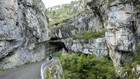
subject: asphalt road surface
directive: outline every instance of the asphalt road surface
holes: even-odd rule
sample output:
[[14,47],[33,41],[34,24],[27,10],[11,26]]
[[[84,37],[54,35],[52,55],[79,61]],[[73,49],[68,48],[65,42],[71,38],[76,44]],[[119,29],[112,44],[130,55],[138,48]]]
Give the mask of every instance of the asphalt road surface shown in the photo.
[[40,73],[41,65],[45,62],[39,62],[35,63],[24,66],[14,69],[8,70],[9,71],[0,72],[0,79],[41,79]]

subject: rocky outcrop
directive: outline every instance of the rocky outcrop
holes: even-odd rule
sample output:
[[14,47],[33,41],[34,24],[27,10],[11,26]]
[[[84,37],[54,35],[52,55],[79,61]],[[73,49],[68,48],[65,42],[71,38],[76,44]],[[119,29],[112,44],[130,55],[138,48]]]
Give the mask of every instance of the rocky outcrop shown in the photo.
[[137,17],[132,13],[136,11],[134,9],[133,7],[135,7],[131,5],[126,3],[126,4],[116,6],[112,6],[110,11],[108,15],[108,24],[106,28],[107,29],[106,36],[107,40],[107,44],[109,48],[109,52],[110,56],[114,63],[115,67],[118,67],[115,69],[119,69],[123,64],[124,66],[125,61],[129,61],[133,55],[133,54],[135,50],[137,42],[138,44],[137,39],[138,41],[137,37],[136,30],[138,26],[135,25],[135,19],[136,21],[135,17]]
[[[105,39],[104,37],[102,38],[93,39],[91,38],[92,39],[80,40],[76,40],[72,38],[70,38],[77,34],[79,34],[84,31],[90,31],[97,32],[104,29],[101,20],[100,22],[100,18],[98,16],[96,17],[94,13],[90,10],[88,6],[86,6],[86,2],[85,0],[81,0],[80,2],[74,4],[74,9],[71,10],[68,15],[70,16],[70,17],[66,19],[61,22],[56,23],[51,26],[55,28],[52,28],[52,31],[51,36],[62,38],[65,40],[62,40],[65,44],[68,49],[75,52],[82,52],[88,54],[94,54],[98,56],[105,56],[109,55],[107,53],[107,48],[105,43]],[[57,8],[55,7],[54,7],[53,11]],[[58,11],[58,8],[57,9]]]
[[69,50],[76,52],[81,52],[85,54],[93,54],[97,56],[102,57],[108,56],[108,53],[105,40],[104,38],[93,39],[83,40],[85,39],[81,40],[83,39],[79,40],[73,40],[72,38],[68,38],[64,40],[63,41]]
[[[133,56],[135,52],[136,47],[139,42],[139,37],[140,19],[140,11],[139,6],[140,1],[132,0],[123,0],[125,1],[119,0],[113,0],[115,1],[109,0],[87,0],[86,3],[85,7],[84,7],[86,11],[82,11],[79,14],[72,18],[69,18],[64,21],[62,21],[61,27],[59,26],[60,24],[56,25],[57,26],[55,35],[58,37],[62,38],[66,36],[68,38],[63,40],[68,48],[74,51],[80,51],[78,52],[88,53],[86,52],[97,54],[100,49],[103,49],[103,51],[107,52],[112,60],[116,69],[116,71],[119,75],[120,73],[121,67],[124,66],[124,65],[126,61],[130,61]],[[86,43],[82,43],[84,42],[80,40],[74,40],[68,37],[71,37],[77,33],[79,33],[83,31],[99,31],[103,29],[105,29],[105,36],[101,38],[94,39],[90,39],[86,40]],[[100,53],[101,56],[105,54],[107,53],[105,53],[100,51],[101,55]],[[86,0],[82,0],[81,3],[82,1],[84,2]],[[92,51],[89,50],[92,48]]]
[[45,10],[45,8],[41,0],[0,0],[0,40],[0,67],[7,68],[9,68],[14,67],[14,66],[23,64],[27,62],[32,62],[39,61],[43,59],[45,55],[45,46],[47,46],[43,42],[48,40],[49,39],[48,34],[49,30],[47,26],[47,22],[44,14]]
[[63,41],[68,49],[73,51],[76,52],[82,52],[88,54],[94,54],[98,56],[107,56],[107,48],[105,43],[105,39],[103,38],[92,39],[91,37],[91,39],[81,40],[75,40],[71,38],[68,37],[73,37],[74,35],[79,34],[84,31],[90,31],[97,32],[103,29],[102,23],[100,21],[98,17],[96,18],[92,12],[88,10],[84,10],[83,13],[80,14],[75,17],[71,18],[70,18],[63,22],[61,26],[57,25],[59,26],[55,28],[56,30],[56,31],[55,35],[60,38],[69,38],[64,40]]

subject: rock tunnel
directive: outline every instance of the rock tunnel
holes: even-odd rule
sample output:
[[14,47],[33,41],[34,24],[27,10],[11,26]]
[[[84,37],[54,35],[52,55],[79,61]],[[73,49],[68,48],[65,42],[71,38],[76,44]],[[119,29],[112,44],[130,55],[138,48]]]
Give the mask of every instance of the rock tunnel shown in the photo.
[[65,45],[61,40],[63,38],[53,37],[51,38],[50,38],[49,42],[48,46],[49,44],[47,51],[50,52],[57,52],[63,49],[67,52],[68,52],[68,50]]

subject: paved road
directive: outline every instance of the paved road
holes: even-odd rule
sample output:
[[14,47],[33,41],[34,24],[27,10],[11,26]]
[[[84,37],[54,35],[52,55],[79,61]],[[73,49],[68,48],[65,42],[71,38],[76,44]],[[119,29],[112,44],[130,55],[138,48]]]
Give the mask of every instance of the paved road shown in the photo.
[[3,72],[0,72],[0,79],[41,79],[40,73],[40,69],[41,65],[45,62],[39,62],[35,63],[24,66],[18,68]]

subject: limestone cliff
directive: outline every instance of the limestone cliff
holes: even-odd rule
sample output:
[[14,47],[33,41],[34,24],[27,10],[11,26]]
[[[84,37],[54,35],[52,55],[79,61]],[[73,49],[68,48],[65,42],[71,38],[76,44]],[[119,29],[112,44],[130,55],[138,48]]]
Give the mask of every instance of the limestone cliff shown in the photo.
[[[91,0],[81,0],[79,4],[85,4],[83,5],[86,7],[81,7],[85,9],[86,10],[79,12],[81,13],[77,14],[73,17],[72,18],[70,17],[64,20],[53,25],[51,25],[55,27],[56,32],[53,32],[55,36],[62,38],[68,38],[62,40],[69,49],[77,52],[90,53],[97,54],[95,55],[101,56],[105,56],[109,55],[113,62],[117,73],[120,74],[121,67],[124,66],[124,65],[126,61],[130,61],[133,56],[135,52],[136,47],[139,43],[139,38],[140,32],[139,34],[140,22],[140,1],[138,0]],[[105,35],[99,38],[82,39],[78,40],[73,39],[73,36],[82,32],[83,31],[87,31],[98,32],[102,30],[105,30]],[[78,9],[80,8],[76,7],[77,10],[80,10]],[[74,4],[77,5],[79,5],[78,4]]]
[[[71,38],[68,37],[73,37],[75,35],[82,33],[84,31],[88,31],[97,32],[101,30],[104,30],[102,23],[100,20],[100,18],[94,14],[90,8],[91,7],[88,7],[86,3],[87,3],[87,0],[81,0],[81,1],[77,3],[76,1],[74,5],[74,6],[71,10],[70,8],[70,12],[68,12],[68,16],[70,16],[64,20],[61,21],[57,23],[51,24],[50,26],[52,30],[53,35],[52,34],[50,35],[55,37],[56,36],[60,38],[68,38],[63,40],[62,40],[65,44],[68,49],[76,52],[81,52],[85,53],[96,54],[98,56],[107,56],[107,49],[105,41],[106,41],[104,37],[101,37],[97,39],[89,38],[91,39],[85,39],[87,40],[83,39],[78,40]],[[56,8],[56,6],[54,10],[53,8],[53,12]],[[59,9],[58,7],[56,11]],[[48,9],[51,10],[52,12],[52,9]]]
[[29,62],[33,62],[42,60],[44,58],[45,54],[45,45],[43,42],[48,40],[49,39],[48,34],[49,30],[47,26],[47,23],[46,18],[44,12],[45,12],[45,8],[44,5],[41,0],[0,0],[0,67],[7,68],[9,68]]

